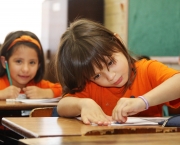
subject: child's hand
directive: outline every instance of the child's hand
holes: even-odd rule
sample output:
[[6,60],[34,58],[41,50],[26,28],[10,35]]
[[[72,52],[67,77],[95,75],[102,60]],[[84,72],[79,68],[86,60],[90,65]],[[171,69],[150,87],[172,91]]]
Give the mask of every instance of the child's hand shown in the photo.
[[94,100],[88,99],[83,99],[83,101],[81,107],[81,117],[82,121],[86,124],[89,124],[94,123],[98,125],[106,125],[110,124],[111,120],[111,117],[106,115],[101,108]]
[[25,88],[23,88],[24,93],[25,93],[27,98],[34,99],[49,98],[53,98],[54,96],[54,94],[52,90],[50,89],[42,89],[38,87],[34,86],[29,86]]
[[119,122],[126,122],[127,118],[127,116],[133,115],[138,113],[144,110],[145,110],[145,103],[141,100],[143,99],[137,98],[121,98],[117,103],[117,104],[114,109],[112,115],[112,119]]
[[5,89],[0,91],[0,97],[1,95],[0,99],[13,99],[17,98],[21,90],[21,89],[12,85],[13,86],[10,86],[6,88]]

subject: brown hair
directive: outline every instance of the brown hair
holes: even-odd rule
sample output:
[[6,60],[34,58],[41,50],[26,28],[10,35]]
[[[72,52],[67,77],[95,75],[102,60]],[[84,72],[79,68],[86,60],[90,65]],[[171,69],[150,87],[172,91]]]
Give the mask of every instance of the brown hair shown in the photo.
[[[7,61],[8,61],[11,56],[16,48],[21,45],[23,44],[24,45],[32,48],[37,52],[39,61],[39,67],[37,72],[34,78],[34,80],[36,83],[42,80],[45,70],[45,66],[44,55],[43,51],[42,46],[39,39],[38,38],[35,34],[29,31],[14,31],[16,32],[12,32],[7,35],[0,49],[0,56],[4,56]],[[6,73],[6,71],[2,65],[2,63],[0,63],[0,77],[4,76]],[[16,41],[14,40],[18,40],[23,36],[25,36],[29,38],[32,38],[33,42],[31,41],[23,40],[14,42]]]
[[108,57],[110,60],[115,61],[112,56],[113,53],[122,52],[127,59],[129,66],[129,79],[125,86],[124,93],[133,81],[136,74],[135,64],[134,66],[135,59],[130,56],[127,50],[123,44],[114,34],[114,33],[104,27],[100,24],[86,19],[80,19],[70,24],[70,26],[64,34],[62,35],[58,52],[56,58],[56,70],[57,76],[63,88],[63,94],[79,92],[83,90],[86,84],[95,73],[93,65],[97,66],[97,68],[102,69],[102,63],[106,64],[107,67],[105,57]]

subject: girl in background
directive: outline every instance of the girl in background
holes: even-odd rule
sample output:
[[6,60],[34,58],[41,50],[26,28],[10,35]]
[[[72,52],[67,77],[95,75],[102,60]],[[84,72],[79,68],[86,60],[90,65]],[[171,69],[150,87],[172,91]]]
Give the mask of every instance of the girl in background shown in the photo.
[[[45,65],[43,49],[41,44],[38,38],[34,33],[27,31],[15,31],[17,32],[12,32],[6,36],[5,40],[1,47],[0,52],[1,61],[0,66],[0,99],[2,99],[17,98],[19,94],[23,93],[26,97],[31,99],[50,98],[57,97],[61,96],[62,90],[61,86],[59,83],[55,83],[55,84],[45,80],[43,80],[43,76],[45,72]],[[9,69],[9,72],[10,76],[8,81],[8,70]],[[9,68],[8,69],[6,63],[6,61],[9,66]]]
[[[176,101],[180,96],[180,72],[170,68],[163,64],[154,60],[148,60],[144,59],[137,61],[128,53],[128,50],[118,38],[112,32],[101,25],[92,21],[81,19],[83,20],[78,20],[71,24],[67,31],[62,36],[56,60],[57,73],[61,84],[63,88],[63,97],[58,104],[57,110],[60,115],[66,117],[72,117],[81,115],[82,121],[86,124],[95,123],[99,125],[108,125],[113,120],[121,122],[125,122],[128,115],[134,115],[138,117],[151,117],[162,116],[162,103],[165,102],[168,106],[175,107],[180,107],[180,99]],[[166,102],[170,100],[175,100],[171,102]]]

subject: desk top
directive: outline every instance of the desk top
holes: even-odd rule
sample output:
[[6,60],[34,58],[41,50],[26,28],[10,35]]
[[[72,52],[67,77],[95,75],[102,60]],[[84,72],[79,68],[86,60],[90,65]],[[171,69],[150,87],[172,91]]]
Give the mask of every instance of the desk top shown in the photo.
[[118,134],[149,133],[163,133],[180,132],[180,128],[174,127],[163,127],[156,125],[158,126],[96,126],[86,125],[84,124],[80,121],[76,119],[70,119],[59,117],[8,117],[4,117],[3,119],[2,117],[2,122],[3,126],[4,126],[26,138],[48,137],[67,136],[73,136],[94,135],[103,135],[114,134]]
[[23,110],[23,109],[25,110],[32,109],[40,107],[52,107],[57,106],[57,103],[26,103],[16,102],[14,101],[8,102],[5,100],[0,100],[0,110]]
[[180,133],[166,133],[152,134],[146,133],[148,134],[128,134],[114,135],[94,136],[85,136],[57,137],[42,138],[26,139],[22,139],[18,141],[22,141],[20,142],[30,145],[71,145],[69,144],[78,145],[87,145],[85,144],[91,145],[95,145],[99,144],[104,145],[121,145],[119,144],[128,145],[136,145],[140,144],[147,145],[151,145],[154,143],[160,145],[171,145],[169,144],[175,145],[179,145],[180,141]]

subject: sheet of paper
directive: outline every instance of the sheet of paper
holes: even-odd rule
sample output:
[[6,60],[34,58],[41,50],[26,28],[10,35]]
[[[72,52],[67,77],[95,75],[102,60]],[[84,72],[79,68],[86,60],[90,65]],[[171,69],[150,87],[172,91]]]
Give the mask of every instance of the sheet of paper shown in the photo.
[[158,122],[156,122],[150,121],[144,118],[144,119],[136,117],[128,117],[127,121],[124,123],[113,122],[112,121],[111,126],[130,126],[145,125],[158,125]]
[[57,102],[62,98],[60,95],[60,97],[48,99],[33,99],[19,98],[19,97],[15,99],[6,99],[6,101],[11,102],[12,101],[26,103],[48,103]]
[[[114,121],[113,120],[109,126],[135,126],[142,125],[140,126],[145,125],[158,125],[158,122],[162,121],[167,119],[167,117],[141,117],[143,118],[137,117],[128,117],[127,121],[124,123],[119,123]],[[78,120],[81,120],[81,117],[77,117]],[[98,125],[94,123],[93,123],[90,125]]]

